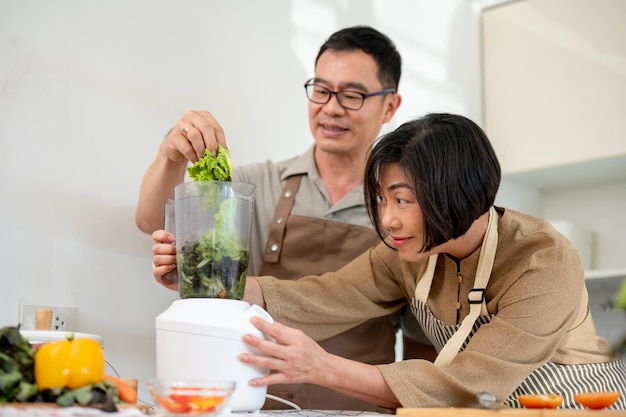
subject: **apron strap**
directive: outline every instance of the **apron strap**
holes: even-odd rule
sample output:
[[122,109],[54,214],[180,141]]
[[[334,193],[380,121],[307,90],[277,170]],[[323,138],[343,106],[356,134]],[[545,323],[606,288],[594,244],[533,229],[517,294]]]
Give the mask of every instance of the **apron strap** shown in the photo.
[[425,271],[420,278],[417,283],[415,291],[415,298],[425,303],[427,302],[427,298],[431,287],[435,269],[438,257],[438,254],[434,254],[429,257],[427,266]]
[[271,225],[263,258],[263,262],[274,263],[278,263],[280,256],[288,217],[295,202],[295,196],[299,188],[302,177],[301,175],[296,175],[288,178],[282,190]]
[[479,316],[483,307],[486,312],[486,303],[484,293],[490,277],[495,257],[498,240],[498,233],[497,228],[498,216],[493,205],[489,212],[489,220],[486,233],[483,241],[478,263],[476,277],[473,289],[468,293],[468,301],[470,305],[470,312],[464,319],[459,328],[447,342],[437,357],[434,363],[440,366],[447,366],[457,354],[471,331],[476,320]]

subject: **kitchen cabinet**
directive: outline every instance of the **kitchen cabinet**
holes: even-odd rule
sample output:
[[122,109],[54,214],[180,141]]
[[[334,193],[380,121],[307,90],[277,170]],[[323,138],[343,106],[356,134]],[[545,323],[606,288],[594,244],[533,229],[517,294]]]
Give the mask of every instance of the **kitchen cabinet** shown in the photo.
[[[536,180],[540,184],[558,174],[567,183],[585,179],[590,175],[597,177],[626,176],[626,116],[626,26],[622,23],[626,12],[626,2],[619,0],[530,0],[510,2],[484,10],[482,14],[483,98],[484,117],[483,126],[491,139],[502,163],[503,174],[528,174],[523,180]],[[562,167],[561,171],[553,171],[554,167]]]

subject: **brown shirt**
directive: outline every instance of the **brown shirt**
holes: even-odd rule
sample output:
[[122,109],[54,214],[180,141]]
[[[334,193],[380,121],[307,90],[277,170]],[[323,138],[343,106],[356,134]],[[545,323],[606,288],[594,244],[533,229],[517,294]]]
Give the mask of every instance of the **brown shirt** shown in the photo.
[[[480,327],[465,350],[457,355],[446,370],[425,360],[411,360],[378,366],[388,384],[404,407],[450,406],[466,400],[480,391],[489,391],[504,399],[534,370],[549,361],[562,364],[573,364],[606,362],[612,359],[611,349],[606,340],[598,336],[588,307],[588,297],[584,282],[583,267],[576,251],[567,239],[557,232],[545,221],[508,209],[500,209],[498,246],[491,278],[486,290],[487,308],[492,317],[491,322]],[[280,281],[267,277],[259,278],[269,313],[279,322],[300,328],[316,340],[321,340],[350,328],[366,319],[384,315],[406,304],[414,295],[417,277],[425,267],[427,260],[409,263],[401,260],[396,252],[381,243],[325,280],[310,276],[296,282]],[[434,315],[447,324],[455,324],[458,283],[456,277],[457,267],[455,261],[440,255],[428,300],[428,304]],[[460,289],[461,321],[468,312],[467,295],[473,284],[480,249],[460,263],[464,279]]]

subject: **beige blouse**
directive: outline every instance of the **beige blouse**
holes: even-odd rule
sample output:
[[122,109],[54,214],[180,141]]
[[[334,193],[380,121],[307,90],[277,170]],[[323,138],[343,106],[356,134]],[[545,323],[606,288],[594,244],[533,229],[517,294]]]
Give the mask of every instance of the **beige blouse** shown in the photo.
[[[480,327],[464,351],[460,352],[445,369],[425,360],[410,360],[378,366],[386,381],[404,407],[428,407],[464,405],[472,402],[477,391],[491,392],[504,399],[534,370],[548,361],[561,364],[573,364],[607,362],[614,359],[608,342],[597,335],[588,306],[588,296],[584,283],[583,267],[576,251],[567,239],[542,220],[513,210],[499,208],[501,215],[498,225],[498,247],[491,277],[485,293],[489,313],[494,315],[489,323]],[[275,320],[292,327],[300,328],[317,341],[346,330],[370,318],[386,315],[406,304],[414,296],[416,281],[426,267],[427,259],[413,263],[402,261],[396,252],[381,243],[335,273],[328,273],[321,277],[310,276],[297,281],[283,281],[267,277],[259,277],[268,310]],[[427,304],[436,318],[448,324],[456,324],[457,283],[457,263],[445,256],[439,256]],[[460,285],[461,321],[469,311],[467,296],[473,285],[480,249],[460,263],[463,281]]]

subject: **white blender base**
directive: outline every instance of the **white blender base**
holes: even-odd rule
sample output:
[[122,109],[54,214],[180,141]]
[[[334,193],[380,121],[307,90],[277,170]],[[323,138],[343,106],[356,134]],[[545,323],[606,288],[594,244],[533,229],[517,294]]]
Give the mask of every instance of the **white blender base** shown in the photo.
[[242,341],[242,336],[249,333],[263,338],[265,336],[249,322],[251,316],[260,316],[269,321],[273,321],[267,312],[256,305],[251,306],[245,301],[223,299],[199,298],[195,299],[180,299],[173,302],[170,308],[156,318],[156,335],[157,379],[211,379],[236,382],[236,388],[227,406],[229,412],[219,413],[226,415],[237,412],[259,412],[265,401],[267,387],[252,387],[247,383],[251,379],[268,375],[269,371],[251,366],[240,361],[239,354],[246,352],[257,354],[263,353],[252,349]]

